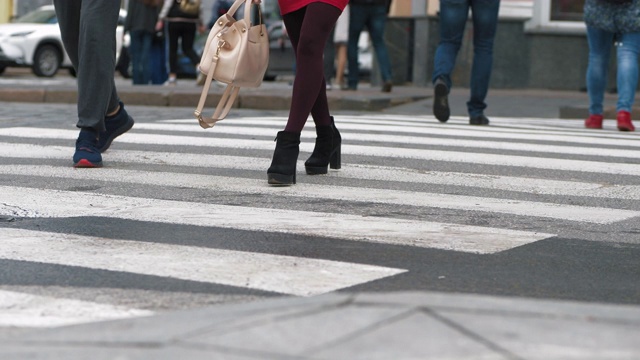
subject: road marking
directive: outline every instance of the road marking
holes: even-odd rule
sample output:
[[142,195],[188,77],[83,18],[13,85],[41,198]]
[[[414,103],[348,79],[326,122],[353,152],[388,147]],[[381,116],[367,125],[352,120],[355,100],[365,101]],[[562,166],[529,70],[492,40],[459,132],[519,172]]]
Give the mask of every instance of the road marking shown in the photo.
[[0,165],[0,173],[18,175],[102,181],[139,184],[210,189],[214,191],[225,191],[245,194],[280,195],[310,199],[322,199],[340,201],[373,203],[432,208],[441,208],[471,211],[481,211],[522,216],[529,216],[605,224],[640,216],[640,212],[636,211],[594,207],[495,198],[384,189],[321,185],[317,184],[299,184],[293,187],[280,188],[268,186],[264,180],[206,175],[112,169],[104,171],[80,172],[71,167],[65,167],[18,165]]
[[103,238],[15,229],[0,229],[2,236],[0,240],[0,258],[14,260],[35,262],[139,274],[247,288],[299,296],[313,296],[396,275],[408,271],[403,269],[325,260],[188,246]]
[[[563,144],[580,143],[590,145],[604,145],[640,147],[640,145],[633,135],[616,133],[598,132],[593,130],[577,131],[570,129],[561,129],[557,127],[539,127],[542,129],[526,129],[520,120],[507,122],[503,124],[517,126],[517,128],[493,126],[489,127],[469,127],[466,123],[464,128],[442,124],[416,124],[411,122],[399,121],[393,117],[387,119],[383,122],[359,118],[341,118],[338,127],[340,131],[350,135],[356,132],[376,132],[396,134],[403,134],[435,136],[447,136],[457,138],[482,138],[513,141],[517,140],[557,142]],[[255,127],[262,128],[268,126],[275,130],[284,126],[283,119],[271,120],[267,118],[241,118],[226,122],[219,123],[214,130],[208,131],[214,133],[233,133],[235,129]],[[136,124],[136,129],[150,128],[158,126],[157,131],[165,124],[180,125],[174,131],[183,131],[202,132],[201,128],[193,124],[195,120],[165,120],[154,123],[146,123]],[[304,133],[314,134],[313,127],[306,127]]]
[[[0,204],[0,215],[10,215],[28,217],[48,217],[59,218],[93,216],[142,221],[226,228],[253,231],[287,233],[336,239],[440,249],[483,254],[499,252],[555,236],[551,234],[443,223],[329,213],[234,206],[106,195],[102,194],[1,186],[2,200]],[[276,193],[287,190],[282,188],[270,188]]]
[[[421,172],[405,168],[354,164],[350,164],[336,172],[332,172],[332,177],[367,180],[460,186],[537,194],[640,200],[640,185],[619,185],[573,181],[568,181],[469,173],[430,171]],[[269,159],[263,158],[220,155],[200,155],[184,153],[169,153],[128,150],[112,150],[108,154],[110,164],[121,162],[140,164],[160,164],[174,167],[179,166],[205,167],[215,169],[238,169],[264,172],[269,164]],[[74,149],[66,147],[0,143],[0,153],[2,157],[23,158],[69,159]],[[22,171],[6,165],[0,168],[0,173],[11,174],[11,171]],[[298,167],[302,169],[304,160],[299,160]]]
[[[93,322],[154,315],[154,312],[147,310],[125,308],[125,307],[71,299],[64,299],[3,290],[0,290],[0,327],[54,327]],[[16,239],[9,239],[17,232],[23,232],[22,230],[0,229],[3,235],[0,243],[5,243]],[[40,252],[41,249],[34,248],[29,251]],[[3,245],[0,252],[9,250]],[[41,240],[46,243],[46,239]]]
[[[436,161],[522,167],[569,171],[640,175],[640,166],[635,164],[605,162],[523,156],[435,150],[412,149],[342,144],[342,154],[381,157],[414,159],[430,161]],[[121,143],[167,145],[173,145],[203,147],[263,150],[273,151],[274,146],[272,141],[184,136],[139,134],[130,133],[118,139]],[[20,134],[32,138],[53,138],[72,139],[77,136],[77,131],[68,130],[36,129],[27,128],[32,133],[30,134],[22,130],[15,132],[15,128],[9,128],[14,130],[0,129],[0,135],[12,136]],[[313,148],[313,143],[306,142],[301,144],[301,151],[311,152]],[[45,153],[40,157],[47,157]]]
[[[619,145],[620,140],[610,140],[606,141],[591,140],[588,147],[560,145],[551,145],[536,143],[526,143],[489,140],[467,140],[456,138],[447,138],[406,136],[387,134],[350,133],[357,141],[366,142],[381,142],[393,144],[406,144],[424,146],[442,146],[483,149],[518,151],[537,153],[566,154],[599,157],[603,156],[608,157],[632,158],[636,159],[640,158],[640,151],[612,149],[597,147],[599,142],[605,145]],[[229,125],[221,126],[216,130],[216,134],[227,134],[237,136],[272,136],[274,131],[270,129]],[[146,123],[137,125],[137,130],[168,131],[173,133],[180,132],[190,132],[197,131],[195,127],[187,125],[153,124]],[[315,131],[303,131],[301,138],[316,139]],[[564,142],[570,142],[569,136],[565,138]],[[640,146],[637,141],[633,141],[634,146]],[[343,133],[343,137],[347,137],[347,133]]]

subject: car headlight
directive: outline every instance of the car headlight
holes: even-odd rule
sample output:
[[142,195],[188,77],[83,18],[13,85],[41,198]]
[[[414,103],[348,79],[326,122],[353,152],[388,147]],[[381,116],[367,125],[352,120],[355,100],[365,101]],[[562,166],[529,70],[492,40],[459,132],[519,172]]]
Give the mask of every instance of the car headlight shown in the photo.
[[30,31],[25,31],[16,33],[9,35],[12,37],[24,37],[29,35],[30,34],[34,32],[34,30]]

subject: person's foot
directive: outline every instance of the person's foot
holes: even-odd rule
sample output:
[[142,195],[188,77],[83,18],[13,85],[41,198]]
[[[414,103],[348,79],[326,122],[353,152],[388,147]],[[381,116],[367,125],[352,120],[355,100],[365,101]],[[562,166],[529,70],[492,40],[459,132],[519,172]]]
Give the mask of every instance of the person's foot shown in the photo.
[[106,151],[110,146],[114,139],[128,131],[133,127],[134,121],[127,113],[122,102],[120,102],[120,107],[116,114],[105,117],[105,123],[106,131],[100,133],[96,147],[101,153]]
[[591,129],[602,129],[603,123],[603,115],[599,114],[591,114],[585,121],[585,127]]
[[381,91],[384,92],[388,93],[392,91],[392,82],[388,81],[383,84]]
[[474,116],[470,117],[469,124],[472,125],[489,125],[489,120],[484,114],[480,114],[482,115]]
[[74,168],[89,168],[102,167],[102,158],[100,152],[97,147],[98,140],[97,139],[97,134],[92,130],[82,129],[76,141],[76,148],[73,156]]
[[206,78],[206,76],[202,73],[198,71],[198,73],[196,81],[196,85],[199,86],[203,86],[205,82]]
[[630,112],[626,111],[618,111],[617,116],[617,127],[619,131],[634,131],[635,129],[634,125],[633,125]]
[[450,110],[448,102],[448,97],[449,89],[445,82],[439,77],[434,84],[434,94],[433,111],[434,115],[439,121],[444,123],[449,119],[450,115]]
[[173,86],[177,85],[177,81],[176,78],[171,78],[171,77],[167,79],[167,81],[162,85],[167,86]]

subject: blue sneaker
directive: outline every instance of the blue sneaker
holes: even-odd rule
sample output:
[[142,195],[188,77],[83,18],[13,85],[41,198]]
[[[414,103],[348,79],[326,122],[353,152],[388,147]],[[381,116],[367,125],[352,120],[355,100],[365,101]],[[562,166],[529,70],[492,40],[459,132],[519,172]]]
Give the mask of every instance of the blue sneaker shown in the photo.
[[124,108],[124,104],[120,101],[120,108],[116,114],[105,118],[105,123],[106,131],[100,132],[98,141],[97,148],[101,153],[106,151],[110,146],[114,139],[128,131],[133,127],[134,121],[128,114]]
[[102,158],[97,146],[98,141],[94,132],[92,131],[82,129],[76,141],[76,149],[73,156],[74,168],[89,168],[102,167]]

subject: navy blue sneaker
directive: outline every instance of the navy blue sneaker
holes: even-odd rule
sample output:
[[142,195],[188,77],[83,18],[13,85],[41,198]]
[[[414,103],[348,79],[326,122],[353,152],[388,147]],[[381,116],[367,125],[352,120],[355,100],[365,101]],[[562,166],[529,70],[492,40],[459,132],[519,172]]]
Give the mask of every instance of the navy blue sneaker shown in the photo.
[[76,149],[73,156],[74,168],[89,168],[102,167],[102,158],[97,146],[98,139],[97,141],[96,133],[90,130],[82,129],[76,141]]
[[128,114],[124,108],[124,104],[120,101],[120,108],[116,114],[105,118],[105,123],[106,131],[100,132],[97,147],[100,153],[104,152],[108,149],[115,138],[130,130],[134,126],[134,121]]

